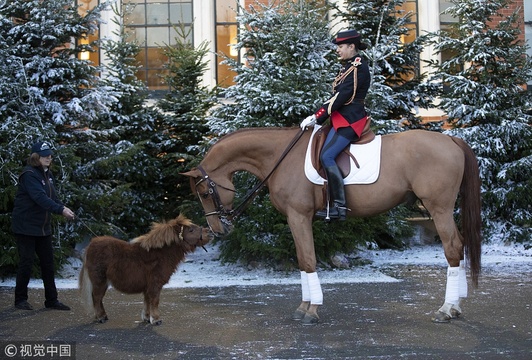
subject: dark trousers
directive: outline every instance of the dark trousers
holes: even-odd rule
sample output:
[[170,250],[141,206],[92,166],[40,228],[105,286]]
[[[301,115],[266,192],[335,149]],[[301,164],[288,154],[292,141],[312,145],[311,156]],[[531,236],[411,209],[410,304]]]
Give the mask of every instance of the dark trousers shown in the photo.
[[335,159],[349,144],[351,140],[338,134],[334,129],[331,129],[324,143],[320,158],[322,165],[326,168],[334,166],[337,166]]
[[28,299],[28,285],[31,275],[33,265],[36,253],[40,263],[41,272],[45,293],[45,307],[54,304],[57,300],[58,295],[55,283],[53,250],[52,243],[52,236],[33,236],[14,234],[17,241],[18,254],[20,259],[17,272],[15,292],[15,304]]

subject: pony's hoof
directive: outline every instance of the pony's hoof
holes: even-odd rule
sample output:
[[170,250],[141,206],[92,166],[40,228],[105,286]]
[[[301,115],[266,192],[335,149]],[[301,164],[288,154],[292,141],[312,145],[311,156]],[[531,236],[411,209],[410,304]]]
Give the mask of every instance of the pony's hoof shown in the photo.
[[302,320],[305,316],[307,312],[303,310],[298,308],[299,309],[296,309],[292,315],[292,320],[298,321]]
[[104,323],[108,321],[108,319],[107,315],[104,316],[100,318],[98,318],[95,320],[99,323]]
[[436,312],[434,317],[432,318],[432,322],[437,323],[449,323],[451,319],[451,317],[450,315],[440,311],[439,311],[437,312]]
[[453,308],[451,310],[451,317],[454,318],[458,318],[460,317],[462,313],[459,309]]
[[162,320],[160,319],[158,320],[151,321],[151,324],[155,326],[158,326],[162,324]]
[[317,315],[313,314],[311,314],[307,312],[301,321],[302,324],[305,325],[313,325],[318,323],[319,322],[319,318]]

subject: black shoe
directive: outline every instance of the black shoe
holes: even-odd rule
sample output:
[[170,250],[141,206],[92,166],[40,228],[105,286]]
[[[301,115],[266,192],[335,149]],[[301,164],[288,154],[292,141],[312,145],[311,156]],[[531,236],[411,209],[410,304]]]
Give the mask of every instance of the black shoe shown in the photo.
[[326,221],[336,220],[345,221],[346,219],[346,214],[347,208],[343,207],[335,206],[329,208],[329,212],[327,215],[327,208],[320,210],[316,212],[315,217],[323,218]]
[[15,304],[15,306],[17,309],[28,310],[33,310],[33,307],[25,300],[24,300]]
[[45,306],[46,308],[51,309],[67,311],[72,310],[68,306],[58,301],[55,302],[55,303],[51,305],[47,305]]

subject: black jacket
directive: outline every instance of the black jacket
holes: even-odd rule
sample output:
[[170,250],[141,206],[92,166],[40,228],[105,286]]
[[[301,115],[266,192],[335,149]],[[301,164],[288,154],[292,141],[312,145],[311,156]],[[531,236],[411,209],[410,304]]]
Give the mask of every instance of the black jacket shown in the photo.
[[[315,114],[317,124],[322,125],[334,112],[338,112],[346,121],[349,125],[365,118],[367,114],[365,108],[364,101],[370,85],[370,76],[369,67],[366,60],[361,55],[357,55],[348,61],[347,61],[336,78],[333,84],[333,94],[331,98],[325,102]],[[340,129],[337,131],[346,137],[350,138],[353,131],[348,127]]]
[[51,219],[51,213],[62,214],[64,207],[63,203],[58,199],[54,184],[54,177],[50,171],[46,171],[41,167],[36,167],[26,166],[19,177],[19,184],[14,203],[14,207],[12,215],[12,229],[15,234],[19,234],[33,236],[47,236],[52,234]]

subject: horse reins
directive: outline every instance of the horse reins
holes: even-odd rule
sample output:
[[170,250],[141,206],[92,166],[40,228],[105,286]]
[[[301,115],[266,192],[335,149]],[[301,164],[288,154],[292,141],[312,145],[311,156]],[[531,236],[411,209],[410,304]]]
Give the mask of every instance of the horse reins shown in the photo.
[[229,191],[236,192],[236,190],[228,188],[218,184],[211,179],[200,164],[197,168],[202,174],[202,179],[196,182],[196,186],[205,181],[207,182],[208,190],[207,195],[211,195],[216,209],[218,209],[209,213],[205,213],[205,216],[217,215],[221,217],[227,217],[233,219],[241,215],[250,202],[257,196],[259,191],[263,188],[268,180],[278,167],[280,164],[304,134],[305,130],[301,129],[291,141],[279,158],[268,175],[251,190],[245,197],[241,204],[233,210],[227,211],[221,201],[217,188],[217,186]]

